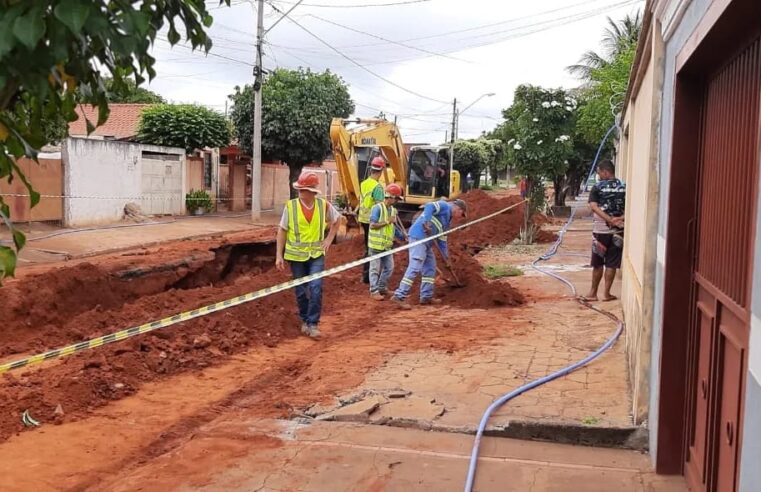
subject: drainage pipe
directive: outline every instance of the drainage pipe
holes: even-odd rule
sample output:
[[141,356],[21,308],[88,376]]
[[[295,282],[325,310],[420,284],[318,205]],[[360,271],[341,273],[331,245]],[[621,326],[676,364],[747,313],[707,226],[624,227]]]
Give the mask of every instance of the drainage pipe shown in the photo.
[[[564,376],[586,365],[598,357],[607,350],[612,347],[623,331],[624,324],[612,314],[598,308],[578,298],[577,301],[586,307],[609,318],[617,324],[616,331],[603,345],[583,359],[548,375],[532,381],[500,397],[489,406],[483,415],[479,424],[473,446],[464,492],[471,492],[474,484],[480,445],[483,434],[492,413],[509,401],[526,392],[553,380]],[[556,254],[570,225],[573,221],[576,209],[572,209],[570,217],[559,233],[558,238],[546,253],[538,258],[532,263],[532,267],[538,271],[556,279],[568,286],[573,296],[577,295],[576,289],[572,282],[555,273],[541,269],[536,265],[542,261],[546,261]]]

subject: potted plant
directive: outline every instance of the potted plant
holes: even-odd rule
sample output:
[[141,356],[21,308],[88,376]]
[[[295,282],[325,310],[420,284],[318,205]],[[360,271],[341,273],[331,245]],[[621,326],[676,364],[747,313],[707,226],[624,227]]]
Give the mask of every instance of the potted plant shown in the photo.
[[186,194],[186,207],[189,213],[195,215],[202,215],[205,213],[210,211],[212,206],[211,200],[209,194],[204,190],[192,190]]

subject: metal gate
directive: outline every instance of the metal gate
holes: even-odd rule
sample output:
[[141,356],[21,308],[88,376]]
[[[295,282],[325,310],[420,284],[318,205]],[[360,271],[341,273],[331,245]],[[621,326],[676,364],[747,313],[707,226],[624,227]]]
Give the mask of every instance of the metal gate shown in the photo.
[[702,109],[702,123],[699,166],[699,191],[697,200],[696,249],[693,278],[694,317],[691,323],[689,385],[687,412],[688,449],[685,473],[691,490],[722,491],[737,491],[737,476],[741,443],[742,415],[750,324],[749,287],[752,280],[753,228],[758,191],[756,186],[759,168],[759,117],[761,101],[761,38],[757,38],[728,62],[706,78]]

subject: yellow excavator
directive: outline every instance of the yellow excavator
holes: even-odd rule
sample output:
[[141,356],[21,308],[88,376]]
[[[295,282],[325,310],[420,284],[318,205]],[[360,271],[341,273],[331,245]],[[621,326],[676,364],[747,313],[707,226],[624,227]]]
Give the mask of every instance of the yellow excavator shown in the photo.
[[396,124],[384,119],[349,119],[333,118],[330,129],[330,138],[341,183],[349,208],[355,210],[360,203],[360,184],[369,174],[369,164],[375,156],[382,155],[389,164],[380,178],[383,184],[395,182],[401,186],[405,193],[403,202],[397,205],[400,217],[408,224],[423,204],[445,197],[454,198],[460,193],[461,185],[459,172],[453,170],[448,146],[420,146],[412,147],[408,156],[402,137]]

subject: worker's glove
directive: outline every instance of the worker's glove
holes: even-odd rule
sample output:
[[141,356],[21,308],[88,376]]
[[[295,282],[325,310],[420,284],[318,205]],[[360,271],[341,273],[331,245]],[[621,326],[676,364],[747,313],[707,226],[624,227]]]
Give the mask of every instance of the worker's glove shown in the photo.
[[423,226],[423,228],[426,234],[430,234],[432,230],[431,225],[428,223],[424,223]]

